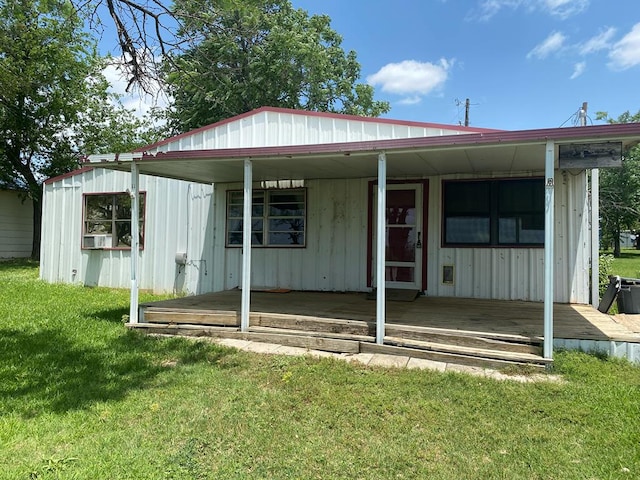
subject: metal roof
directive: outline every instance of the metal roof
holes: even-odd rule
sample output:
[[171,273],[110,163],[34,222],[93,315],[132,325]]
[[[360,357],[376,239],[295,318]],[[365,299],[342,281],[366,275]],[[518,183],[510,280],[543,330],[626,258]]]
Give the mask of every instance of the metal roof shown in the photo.
[[544,170],[546,141],[555,141],[557,161],[557,146],[563,144],[597,142],[622,142],[624,148],[640,143],[640,123],[511,131],[485,131],[460,135],[449,135],[372,141],[267,147],[171,151],[160,153],[136,152],[124,155],[96,155],[88,158],[88,165],[129,171],[131,161],[136,161],[141,173],[206,183],[242,181],[244,159],[253,160],[253,177],[255,181],[291,179],[376,177],[377,173],[377,157],[380,152],[387,153],[387,176],[396,178],[463,173],[514,172],[538,172]]

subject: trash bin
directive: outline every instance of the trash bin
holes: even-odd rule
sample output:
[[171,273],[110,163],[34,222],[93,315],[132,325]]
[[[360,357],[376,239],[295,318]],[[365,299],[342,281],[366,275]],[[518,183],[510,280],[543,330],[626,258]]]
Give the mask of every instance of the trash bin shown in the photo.
[[624,278],[620,278],[620,290],[617,296],[618,313],[636,314],[640,314],[640,279]]
[[613,304],[620,290],[621,279],[619,276],[611,275],[609,277],[609,284],[598,306],[598,310],[603,313],[607,313]]

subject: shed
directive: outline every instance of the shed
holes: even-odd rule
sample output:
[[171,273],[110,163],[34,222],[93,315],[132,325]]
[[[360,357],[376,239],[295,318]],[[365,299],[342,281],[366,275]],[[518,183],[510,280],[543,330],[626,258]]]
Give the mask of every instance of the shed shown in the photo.
[[31,200],[26,197],[25,193],[17,190],[0,188],[0,258],[22,258],[31,256],[33,241],[33,208]]

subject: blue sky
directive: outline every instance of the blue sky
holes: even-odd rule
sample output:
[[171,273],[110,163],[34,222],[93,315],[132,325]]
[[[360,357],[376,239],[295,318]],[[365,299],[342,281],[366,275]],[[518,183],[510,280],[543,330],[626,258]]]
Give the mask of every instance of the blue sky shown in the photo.
[[343,36],[343,49],[356,51],[362,67],[362,79],[376,87],[376,98],[391,101],[392,109],[385,117],[409,120],[455,124],[464,121],[464,100],[470,98],[470,125],[506,129],[546,128],[572,124],[571,118],[585,100],[589,104],[588,113],[595,124],[596,111],[606,111],[615,118],[628,109],[634,113],[640,110],[640,0],[292,0],[293,5],[314,14],[328,14],[332,20],[332,27]]
[[[310,14],[328,14],[332,20],[332,28],[342,35],[344,51],[355,50],[362,68],[362,81],[372,84],[376,90],[376,98],[389,101],[392,107],[386,118],[453,124],[464,123],[464,101],[470,99],[470,125],[511,130],[554,127],[573,124],[573,116],[584,102],[588,102],[588,115],[595,124],[597,111],[605,111],[615,117],[628,110],[634,113],[640,110],[640,0],[291,0],[294,7],[304,9]],[[116,91],[124,92],[124,83],[112,68],[107,74]],[[145,111],[148,107],[148,101],[128,97],[125,105]],[[159,105],[167,100],[160,98]]]

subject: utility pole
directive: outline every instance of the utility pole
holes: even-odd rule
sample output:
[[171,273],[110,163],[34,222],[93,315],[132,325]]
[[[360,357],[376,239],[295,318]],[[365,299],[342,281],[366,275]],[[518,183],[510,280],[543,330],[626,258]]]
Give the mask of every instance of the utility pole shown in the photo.
[[588,102],[583,102],[582,107],[579,111],[579,125],[582,126],[587,126],[587,114]]
[[465,119],[464,126],[467,127],[469,126],[469,118],[470,102],[469,98],[466,98],[465,105]]

